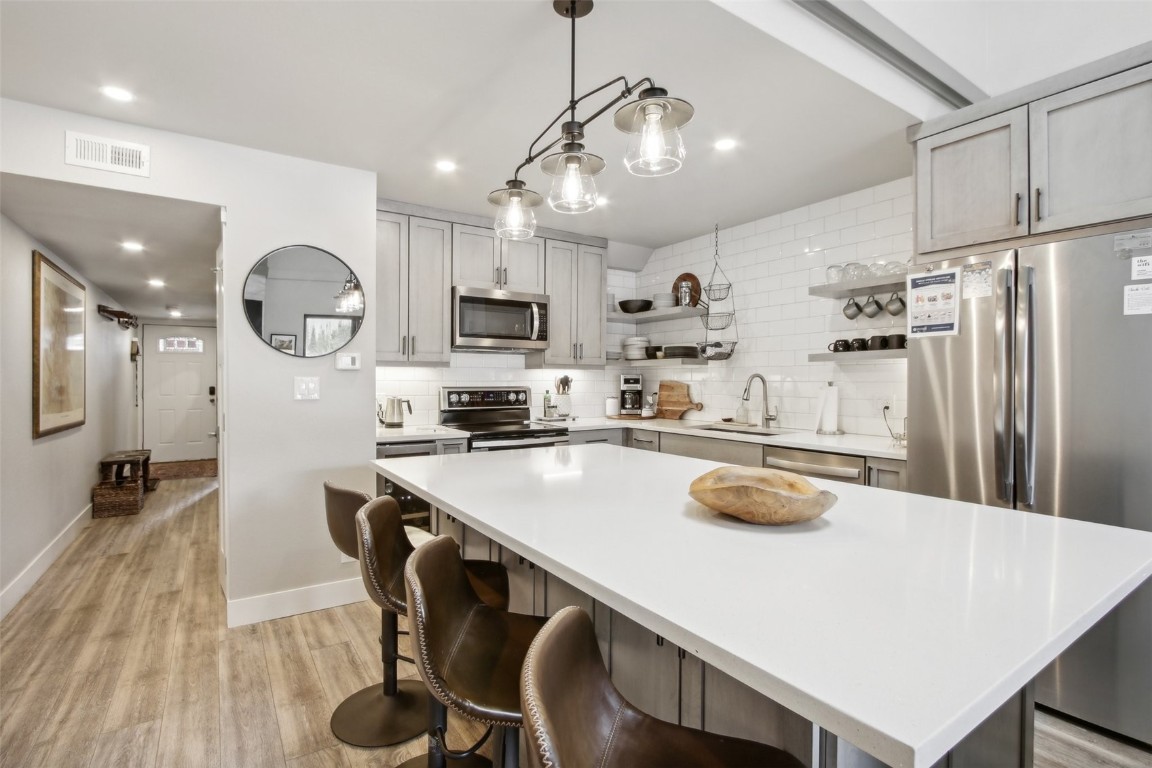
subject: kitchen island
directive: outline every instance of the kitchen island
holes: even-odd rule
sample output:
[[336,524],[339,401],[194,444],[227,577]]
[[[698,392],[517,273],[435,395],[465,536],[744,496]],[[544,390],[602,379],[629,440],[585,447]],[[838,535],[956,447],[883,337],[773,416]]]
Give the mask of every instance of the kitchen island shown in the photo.
[[[815,483],[839,495],[839,503],[817,521],[781,528],[752,526],[714,513],[686,496],[690,481],[717,463],[602,444],[464,455],[406,458],[375,464],[376,471],[418,493],[471,528],[795,713],[892,766],[931,766],[1008,701],[1027,698],[1028,682],[1050,661],[1152,573],[1152,534],[827,481]],[[1030,710],[1021,751],[1001,756],[1009,766],[1030,760]]]

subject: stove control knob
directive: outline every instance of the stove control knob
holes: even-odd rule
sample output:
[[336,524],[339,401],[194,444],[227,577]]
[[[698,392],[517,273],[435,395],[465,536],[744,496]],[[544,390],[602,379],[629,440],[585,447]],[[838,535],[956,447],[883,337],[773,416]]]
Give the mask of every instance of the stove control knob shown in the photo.
[[460,394],[460,402],[465,405],[469,402],[469,394],[465,392]]
[[455,393],[451,393],[448,398],[451,405],[456,405],[459,400],[459,396]]
[[518,394],[518,398],[520,402],[525,402],[526,400],[526,395],[523,391]]
[[506,401],[512,403],[516,402],[516,393],[510,391],[505,394]]

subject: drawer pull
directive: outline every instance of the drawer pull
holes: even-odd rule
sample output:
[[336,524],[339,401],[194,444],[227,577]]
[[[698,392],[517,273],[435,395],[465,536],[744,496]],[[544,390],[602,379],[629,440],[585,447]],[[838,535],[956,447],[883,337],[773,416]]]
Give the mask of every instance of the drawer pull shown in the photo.
[[862,476],[860,469],[856,469],[821,465],[770,458],[764,458],[764,466],[802,473],[807,473],[852,479],[858,479]]

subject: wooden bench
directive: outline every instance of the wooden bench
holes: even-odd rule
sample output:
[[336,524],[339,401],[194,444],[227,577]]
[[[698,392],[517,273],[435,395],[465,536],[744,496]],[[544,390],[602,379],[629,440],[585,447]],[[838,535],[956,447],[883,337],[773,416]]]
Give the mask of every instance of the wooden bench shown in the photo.
[[93,507],[93,518],[99,518],[138,514],[142,506],[143,494],[147,490],[150,477],[150,449],[115,452],[106,456],[100,460],[100,482],[93,487],[92,499]]

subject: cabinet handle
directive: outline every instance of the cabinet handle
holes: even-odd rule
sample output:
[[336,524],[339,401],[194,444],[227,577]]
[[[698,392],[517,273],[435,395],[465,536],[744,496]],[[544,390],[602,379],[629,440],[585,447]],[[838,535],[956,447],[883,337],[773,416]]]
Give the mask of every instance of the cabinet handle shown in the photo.
[[656,637],[656,645],[662,647],[664,644],[664,638],[658,635]]
[[1022,199],[1022,195],[1019,193],[1015,193],[1015,225],[1019,226],[1021,222],[1020,211],[1020,206]]
[[583,344],[582,342],[578,344],[579,350],[578,360],[579,359],[583,359],[584,355],[583,354]]
[[503,285],[507,287],[508,281],[508,270],[506,266],[504,269],[503,267]]
[[500,267],[495,267],[495,276],[494,281],[499,288],[501,284],[500,280],[501,272]]
[[652,440],[641,438],[634,437],[632,441],[636,442],[651,444],[654,444],[654,441]]
[[407,336],[402,336],[402,355],[405,356],[408,354],[408,340]]
[[1040,206],[1041,202],[1041,190],[1038,186],[1035,190],[1035,204],[1036,206],[1035,219],[1037,222],[1041,221],[1041,210]]
[[415,337],[414,334],[411,338],[410,346],[412,355],[416,355],[416,348]]
[[572,356],[574,360],[577,358],[577,344],[573,342],[572,347]]

